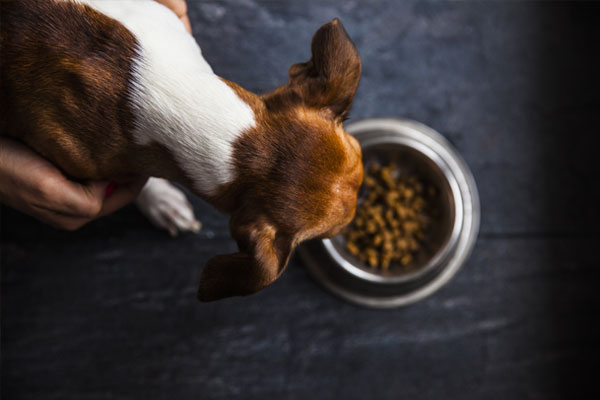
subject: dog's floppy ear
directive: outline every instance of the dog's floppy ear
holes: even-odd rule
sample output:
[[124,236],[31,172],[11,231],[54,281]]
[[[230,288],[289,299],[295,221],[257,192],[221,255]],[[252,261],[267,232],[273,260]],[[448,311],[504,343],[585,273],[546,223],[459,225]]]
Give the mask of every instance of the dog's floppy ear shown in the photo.
[[230,222],[230,230],[239,247],[240,252],[232,254],[215,256],[209,260],[202,273],[198,295],[199,301],[212,301],[228,297],[249,295],[258,291],[272,283],[281,275],[287,264],[295,244],[292,237],[281,233],[278,229],[265,218],[261,217],[252,221],[244,221],[234,215]]
[[299,89],[305,103],[310,106],[328,110],[337,118],[343,118],[349,110],[360,79],[361,69],[361,62],[359,53],[338,18],[322,26],[314,35],[311,47],[312,57],[308,62],[295,64],[289,69],[290,83],[295,89]]

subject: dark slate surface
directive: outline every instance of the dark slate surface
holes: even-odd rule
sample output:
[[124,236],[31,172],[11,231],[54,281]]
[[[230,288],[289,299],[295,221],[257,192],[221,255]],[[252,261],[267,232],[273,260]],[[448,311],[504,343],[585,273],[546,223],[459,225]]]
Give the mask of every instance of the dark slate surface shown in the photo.
[[594,324],[600,314],[597,244],[600,234],[598,179],[594,168],[600,119],[598,45],[600,37],[599,7],[591,3],[420,3],[364,0],[340,2],[294,1],[190,2],[195,35],[216,72],[254,91],[268,91],[285,80],[289,64],[308,59],[310,38],[319,25],[336,16],[341,18],[363,57],[364,73],[351,117],[355,120],[368,117],[397,116],[419,120],[441,131],[466,158],[478,182],[482,204],[482,232],[472,257],[453,281],[429,299],[405,309],[376,311],[359,308],[332,297],[309,278],[301,261],[295,257],[281,280],[257,295],[207,304],[196,303],[195,292],[203,264],[214,254],[233,250],[226,219],[198,200],[192,201],[204,224],[204,232],[175,239],[153,229],[132,206],[74,233],[56,231],[14,211],[2,209],[1,235],[2,297],[2,394],[4,399],[441,399],[571,399],[596,397],[600,331]]

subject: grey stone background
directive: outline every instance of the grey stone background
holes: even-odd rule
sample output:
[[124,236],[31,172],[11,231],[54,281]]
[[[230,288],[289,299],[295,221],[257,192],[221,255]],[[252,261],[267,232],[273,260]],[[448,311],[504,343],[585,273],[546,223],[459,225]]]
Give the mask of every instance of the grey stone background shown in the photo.
[[297,256],[277,283],[254,296],[201,305],[194,299],[202,267],[212,255],[234,250],[225,218],[197,199],[191,200],[204,225],[203,233],[173,239],[154,229],[132,206],[73,233],[56,231],[10,209],[1,210],[2,399],[284,399],[585,399],[598,398],[599,316],[600,312],[597,246],[600,230],[596,140],[600,123],[599,79],[600,9],[595,3],[327,1],[243,1],[190,1],[189,14],[204,55],[218,74],[256,92],[269,91],[286,80],[289,65],[309,58],[310,37],[320,25],[339,16],[361,53],[364,71],[350,120],[372,117],[406,117],[435,127],[457,147],[472,169],[479,186],[482,208],[481,233],[472,257],[453,281],[433,296],[408,308],[381,312],[355,307],[333,297],[311,280]]

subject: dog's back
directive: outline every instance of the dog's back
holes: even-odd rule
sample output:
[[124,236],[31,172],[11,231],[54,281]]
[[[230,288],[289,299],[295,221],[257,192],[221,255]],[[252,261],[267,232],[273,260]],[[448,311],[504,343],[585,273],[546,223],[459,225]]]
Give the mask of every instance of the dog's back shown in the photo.
[[83,147],[73,142],[79,139],[93,142],[101,154],[113,153],[116,158],[125,144],[119,141],[128,135],[131,128],[132,115],[127,101],[130,91],[132,59],[136,51],[136,38],[118,22],[84,5],[68,1],[19,0],[1,3],[0,15],[1,75],[0,85],[1,103],[0,132],[21,139],[74,177],[93,178],[103,161],[89,162],[95,154],[84,154]]

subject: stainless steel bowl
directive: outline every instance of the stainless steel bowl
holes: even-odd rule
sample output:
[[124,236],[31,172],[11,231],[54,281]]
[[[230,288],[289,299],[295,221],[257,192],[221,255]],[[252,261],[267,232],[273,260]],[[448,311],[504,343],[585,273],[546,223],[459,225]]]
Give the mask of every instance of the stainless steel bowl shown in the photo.
[[384,164],[392,162],[436,187],[439,193],[436,206],[440,211],[440,217],[433,226],[425,248],[418,252],[410,269],[392,268],[387,270],[373,269],[364,264],[345,250],[343,237],[339,235],[332,238],[307,242],[300,247],[299,252],[311,274],[329,290],[347,300],[365,306],[380,308],[397,307],[415,302],[433,293],[452,278],[467,258],[473,248],[478,231],[480,211],[477,190],[472,174],[458,153],[441,135],[425,125],[413,121],[397,119],[370,119],[349,124],[345,129],[357,138],[363,150],[363,161],[366,167],[373,162]]

